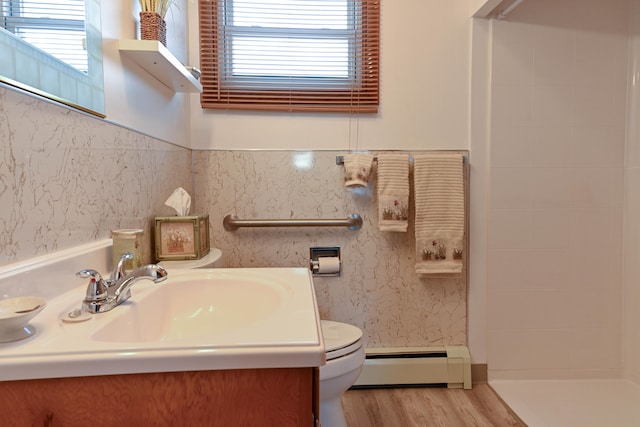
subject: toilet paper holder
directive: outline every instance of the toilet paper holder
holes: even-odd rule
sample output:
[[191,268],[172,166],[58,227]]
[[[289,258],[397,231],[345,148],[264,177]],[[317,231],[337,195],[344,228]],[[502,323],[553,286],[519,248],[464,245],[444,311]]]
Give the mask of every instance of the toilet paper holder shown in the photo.
[[[312,275],[317,276],[340,276],[341,268],[340,247],[312,247],[310,250],[310,270],[312,271]],[[338,260],[337,271],[321,272],[321,262],[320,258],[337,258]]]

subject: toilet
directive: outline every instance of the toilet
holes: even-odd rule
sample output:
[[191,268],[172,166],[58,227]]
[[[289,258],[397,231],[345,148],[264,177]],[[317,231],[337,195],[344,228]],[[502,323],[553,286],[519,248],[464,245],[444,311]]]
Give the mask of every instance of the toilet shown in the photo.
[[222,250],[215,248],[211,248],[210,252],[202,258],[195,260],[164,260],[157,262],[168,270],[175,269],[186,269],[209,268],[216,268],[220,266],[222,255]]
[[[343,393],[355,383],[359,375],[365,360],[365,352],[361,339],[363,334],[361,330],[353,325],[327,320],[321,320],[321,326],[326,354],[326,364],[320,367],[320,421],[323,427],[347,427],[343,411],[341,400]],[[219,249],[212,248],[209,254],[198,260],[181,260],[171,261],[165,260],[158,262],[169,271],[173,268],[180,269],[213,268],[219,267],[222,253]]]
[[327,320],[321,320],[321,327],[324,340],[326,355],[326,364],[320,367],[320,422],[323,427],[347,427],[341,401],[343,393],[355,383],[359,375],[365,360],[365,351],[361,341],[362,331],[353,325]]

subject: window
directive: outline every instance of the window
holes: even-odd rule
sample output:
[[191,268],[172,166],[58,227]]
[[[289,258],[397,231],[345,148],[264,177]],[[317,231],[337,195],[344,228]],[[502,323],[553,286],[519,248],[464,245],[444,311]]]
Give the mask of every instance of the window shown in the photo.
[[0,26],[16,36],[84,73],[88,72],[88,61],[85,46],[85,0],[0,0]]
[[202,108],[284,111],[376,112],[379,100],[379,0],[200,0],[200,46],[203,92],[201,96]]

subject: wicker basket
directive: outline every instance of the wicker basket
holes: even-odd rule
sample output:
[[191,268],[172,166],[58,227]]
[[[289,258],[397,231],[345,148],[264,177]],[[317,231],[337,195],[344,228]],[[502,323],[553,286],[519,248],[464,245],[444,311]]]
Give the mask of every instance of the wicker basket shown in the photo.
[[166,22],[157,12],[140,12],[140,34],[142,40],[158,40],[166,47],[167,44],[166,39]]

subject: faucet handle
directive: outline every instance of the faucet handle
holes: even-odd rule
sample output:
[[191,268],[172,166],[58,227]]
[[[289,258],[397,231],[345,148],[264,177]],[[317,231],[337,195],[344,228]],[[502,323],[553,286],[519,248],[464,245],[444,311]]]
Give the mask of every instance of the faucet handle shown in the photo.
[[110,283],[114,284],[126,275],[125,265],[128,260],[133,258],[133,253],[123,253],[111,273],[110,278]]
[[100,301],[106,299],[108,294],[107,286],[102,277],[96,270],[90,269],[86,269],[80,271],[76,273],[76,276],[82,278],[90,278],[87,288],[85,300],[87,302],[91,302]]

